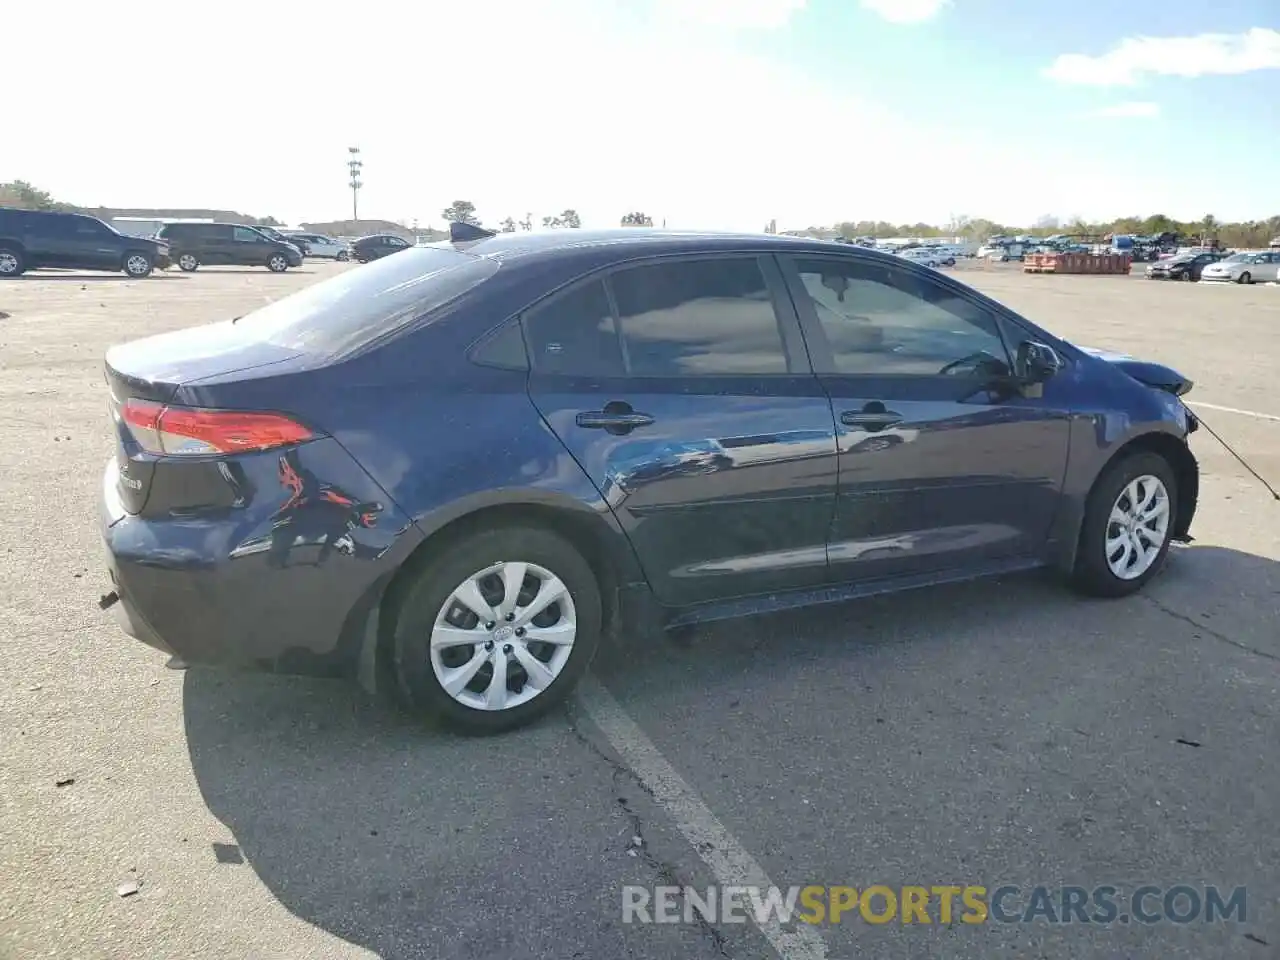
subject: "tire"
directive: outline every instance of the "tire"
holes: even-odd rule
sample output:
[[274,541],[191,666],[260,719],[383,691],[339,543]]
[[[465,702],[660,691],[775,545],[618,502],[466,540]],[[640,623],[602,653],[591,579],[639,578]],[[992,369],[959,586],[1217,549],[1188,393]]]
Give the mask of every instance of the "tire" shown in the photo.
[[1248,284],[1252,283],[1252,279],[1251,275],[1248,271],[1244,271],[1238,279],[1238,283],[1243,284]]
[[350,259],[349,254],[345,251],[341,251],[337,254],[335,259],[339,262],[346,262]]
[[[587,670],[600,643],[602,608],[599,586],[590,565],[569,542],[549,530],[533,527],[508,527],[480,531],[448,545],[415,574],[392,611],[393,665],[401,692],[411,709],[452,730],[469,735],[496,734],[525,725],[561,703]],[[537,621],[551,615],[550,630],[568,624],[577,626],[570,645],[539,643],[504,633],[518,628],[534,592],[547,582],[546,573],[558,579],[565,589],[565,599],[555,601],[530,620],[530,631],[550,629]],[[494,605],[506,599],[502,575],[518,563],[527,564],[528,574],[519,588],[514,624],[495,611],[491,634],[476,614],[460,604],[454,594],[469,583],[485,585],[476,591]],[[438,626],[459,635],[462,628],[476,633],[477,642],[433,650],[432,636]],[[439,674],[480,663],[456,697],[445,689]],[[544,688],[520,680],[529,675],[522,662],[531,656],[548,667]],[[501,661],[509,683],[493,687],[494,667]],[[485,709],[482,704],[489,695],[510,702],[504,709]]]
[[154,261],[150,255],[136,251],[126,253],[123,259],[122,270],[131,278],[137,279],[144,278],[150,275],[154,268]]
[[0,250],[0,278],[7,278],[16,277],[24,273],[27,268],[25,258],[21,250],[12,246],[2,246]]
[[271,272],[282,273],[286,271],[289,265],[286,257],[281,254],[277,254],[270,257],[266,265]]
[[185,253],[177,258],[176,262],[180,269],[185,272],[195,272],[201,264],[194,254],[189,253]]
[[[1113,598],[1134,594],[1160,571],[1166,561],[1173,531],[1176,527],[1178,495],[1176,478],[1173,469],[1164,457],[1150,451],[1140,451],[1126,456],[1107,467],[1095,483],[1087,501],[1072,578],[1073,584],[1081,592],[1094,596]],[[1136,482],[1139,496],[1150,491],[1152,478],[1162,484],[1164,501],[1162,540],[1154,557],[1139,571],[1136,564],[1130,567],[1131,576],[1119,576],[1108,556],[1107,541],[1110,534],[1123,528],[1112,521],[1113,509],[1123,510],[1122,504],[1129,500]],[[1150,537],[1143,537],[1139,540],[1149,549],[1152,545]],[[1129,532],[1130,540],[1139,539],[1140,535],[1132,531],[1144,525],[1139,525]],[[1112,555],[1123,561],[1129,554],[1115,551]],[[1158,507],[1159,496],[1152,507]]]

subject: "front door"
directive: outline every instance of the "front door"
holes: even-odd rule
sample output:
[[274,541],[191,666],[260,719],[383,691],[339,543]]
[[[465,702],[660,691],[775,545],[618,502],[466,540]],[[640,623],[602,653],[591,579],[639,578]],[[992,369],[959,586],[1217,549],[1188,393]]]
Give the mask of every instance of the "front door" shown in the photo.
[[232,243],[232,257],[227,262],[239,265],[252,266],[262,266],[275,250],[274,244],[258,231],[245,226],[235,226],[233,230]]
[[532,360],[530,394],[542,414],[620,521],[660,602],[679,605],[820,585],[826,574],[826,537],[833,513],[836,476],[835,439],[830,403],[810,368],[795,316],[772,259],[744,256],[654,261],[583,282],[528,311],[522,320]]
[[842,582],[977,567],[988,562],[1035,556],[1044,549],[1057,506],[1068,454],[1068,413],[1051,402],[991,388],[1010,373],[1011,359],[996,314],[958,285],[925,268],[878,258],[837,256],[784,258],[784,270],[795,297],[817,372],[833,403],[839,447],[839,491],[829,547],[832,577]]

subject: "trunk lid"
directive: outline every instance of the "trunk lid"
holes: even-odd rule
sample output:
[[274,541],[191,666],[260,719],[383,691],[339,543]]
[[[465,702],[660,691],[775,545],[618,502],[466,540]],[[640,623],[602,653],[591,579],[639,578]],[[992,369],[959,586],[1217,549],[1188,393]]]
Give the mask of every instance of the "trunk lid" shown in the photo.
[[211,377],[242,372],[289,361],[302,356],[299,350],[274,344],[249,334],[232,321],[162,334],[110,348],[106,354],[105,371],[110,394],[110,408],[116,440],[117,488],[123,508],[134,515],[145,508],[160,458],[144,449],[122,416],[122,406],[130,400],[171,403],[183,385]]

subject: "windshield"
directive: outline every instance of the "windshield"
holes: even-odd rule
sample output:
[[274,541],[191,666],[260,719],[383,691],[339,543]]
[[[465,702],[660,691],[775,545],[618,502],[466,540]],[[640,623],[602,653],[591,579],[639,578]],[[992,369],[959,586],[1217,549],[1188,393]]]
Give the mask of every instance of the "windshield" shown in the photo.
[[331,357],[347,354],[406,325],[466,293],[498,270],[498,261],[465,255],[451,249],[420,247],[338,275],[242,316],[236,323],[266,342]]
[[1224,263],[1231,263],[1250,262],[1252,255],[1245,253],[1237,253],[1225,258]]

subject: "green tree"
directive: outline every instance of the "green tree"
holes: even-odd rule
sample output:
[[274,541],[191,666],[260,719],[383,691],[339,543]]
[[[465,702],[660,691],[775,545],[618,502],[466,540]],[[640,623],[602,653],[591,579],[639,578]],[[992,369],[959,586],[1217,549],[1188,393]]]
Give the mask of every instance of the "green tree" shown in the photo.
[[0,184],[0,205],[21,209],[53,211],[74,209],[71,205],[55,201],[50,193],[35,187],[27,181],[16,180]]
[[560,225],[566,228],[581,228],[581,220],[576,210],[570,208],[563,211],[559,217]]
[[479,226],[480,221],[477,215],[475,206],[472,202],[464,200],[455,200],[451,205],[442,211],[442,215],[446,222],[457,222]]
[[529,211],[523,220],[519,221],[519,227],[526,232],[532,230],[533,224],[533,214]]
[[512,217],[509,216],[503,220],[501,224],[501,228],[502,232],[509,233],[516,231],[516,223]]
[[552,229],[559,228],[563,225],[561,218],[556,216],[544,216],[542,219],[542,223],[543,227]]
[[625,214],[621,219],[621,226],[633,226],[652,227],[653,223],[652,218],[643,212],[635,211]]

